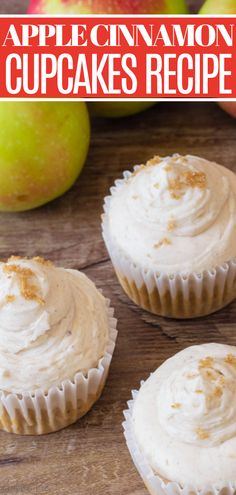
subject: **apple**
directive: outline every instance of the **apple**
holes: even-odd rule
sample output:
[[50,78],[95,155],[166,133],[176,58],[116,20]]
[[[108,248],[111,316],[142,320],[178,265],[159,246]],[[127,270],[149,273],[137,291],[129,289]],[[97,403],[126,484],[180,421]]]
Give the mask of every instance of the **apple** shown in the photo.
[[89,103],[88,105],[90,112],[91,116],[97,117],[110,118],[118,118],[133,115],[141,112],[155,105],[155,102],[152,101],[148,102],[144,102],[135,101],[131,102],[99,102]]
[[[94,0],[31,0],[29,5],[28,12],[30,14],[99,14],[103,15],[110,14],[182,14],[187,13],[187,8],[184,0]],[[127,116],[141,112],[154,105],[156,102],[137,102],[95,102],[90,104],[92,114],[100,117],[115,118]]]
[[70,188],[78,176],[85,161],[89,145],[90,131],[90,126],[87,108],[83,102],[0,102],[0,211],[21,211],[30,209],[40,206],[61,195]]
[[103,15],[110,14],[182,14],[187,13],[187,8],[184,0],[105,0],[31,0],[29,4],[28,11],[29,14],[77,14],[99,14]]
[[[236,14],[236,0],[207,0],[203,5],[199,13],[202,14]],[[219,103],[220,107],[232,116],[236,118],[236,102],[222,101],[220,102]]]
[[236,102],[225,101],[221,101],[220,103],[219,101],[219,106],[225,111],[233,117],[236,118]]
[[206,1],[201,8],[199,12],[201,14],[207,14],[205,15],[212,14],[216,14],[214,15],[221,14],[236,14],[236,0],[206,0]]

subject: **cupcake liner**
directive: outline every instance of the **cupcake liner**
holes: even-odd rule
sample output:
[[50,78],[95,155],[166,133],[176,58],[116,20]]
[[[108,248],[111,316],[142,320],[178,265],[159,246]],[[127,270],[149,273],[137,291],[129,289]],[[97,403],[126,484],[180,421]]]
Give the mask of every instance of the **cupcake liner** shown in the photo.
[[60,387],[53,386],[49,388],[47,393],[39,389],[34,393],[23,393],[22,395],[0,391],[0,429],[13,433],[37,435],[56,431],[76,421],[86,413],[99,398],[104,387],[116,342],[117,332],[116,328],[117,320],[113,318],[114,310],[110,306],[110,301],[106,300],[107,307],[109,318],[109,341],[104,355],[100,360],[96,368],[91,368],[87,374],[80,372],[75,374],[73,381],[68,379],[63,381]]
[[[122,179],[115,181],[115,185],[110,189],[111,195],[106,197],[104,201],[104,213],[102,216],[102,228],[103,238],[117,275],[119,281],[124,290],[131,300],[144,309],[158,315],[174,318],[190,318],[203,316],[215,312],[230,303],[236,296],[236,259],[231,260],[210,270],[206,270],[200,273],[193,272],[188,274],[180,273],[176,273],[170,275],[160,272],[156,269],[141,267],[134,263],[130,257],[119,249],[115,244],[110,234],[109,228],[108,215],[110,203],[112,196],[123,183],[131,176],[131,172],[125,171]],[[137,170],[138,166],[133,169]]]
[[129,452],[136,467],[145,484],[147,489],[151,495],[235,495],[236,483],[224,482],[216,484],[209,484],[201,488],[199,488],[193,485],[189,485],[181,486],[179,483],[165,480],[156,474],[155,473],[142,453],[135,438],[133,427],[132,416],[134,404],[138,391],[134,390],[132,394],[133,399],[128,402],[128,409],[124,411],[125,422],[123,422],[124,434]]

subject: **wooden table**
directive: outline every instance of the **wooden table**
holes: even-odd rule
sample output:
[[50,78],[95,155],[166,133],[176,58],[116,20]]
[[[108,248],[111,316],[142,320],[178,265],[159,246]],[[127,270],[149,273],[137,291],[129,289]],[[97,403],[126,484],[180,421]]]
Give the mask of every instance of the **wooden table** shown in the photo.
[[[146,495],[146,490],[133,465],[126,447],[122,432],[123,411],[130,396],[130,390],[139,387],[140,379],[145,379],[162,361],[189,345],[214,341],[236,345],[236,301],[215,315],[193,321],[176,321],[155,317],[134,306],[123,293],[117,281],[102,240],[100,230],[100,217],[103,199],[114,179],[120,176],[122,171],[136,163],[143,162],[154,154],[167,155],[175,152],[196,154],[214,160],[236,170],[236,123],[213,103],[162,103],[140,115],[115,121],[100,120],[92,122],[92,138],[90,152],[83,173],[73,188],[66,195],[46,206],[33,211],[19,214],[0,214],[0,257],[4,258],[13,253],[31,256],[38,254],[53,260],[59,265],[81,269],[97,284],[112,301],[119,321],[119,335],[108,381],[102,397],[90,413],[76,424],[58,433],[40,437],[22,437],[0,432],[0,495]],[[9,11],[12,3],[21,11],[25,2],[7,0],[1,3],[0,13]]]

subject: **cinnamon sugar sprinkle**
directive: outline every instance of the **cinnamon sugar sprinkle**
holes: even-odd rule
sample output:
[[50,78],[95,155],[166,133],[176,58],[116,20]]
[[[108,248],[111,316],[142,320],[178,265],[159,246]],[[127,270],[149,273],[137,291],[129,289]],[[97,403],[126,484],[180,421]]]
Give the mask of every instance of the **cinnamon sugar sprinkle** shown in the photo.
[[164,238],[162,239],[157,243],[154,245],[154,248],[158,248],[163,246],[164,245],[170,245],[172,244],[171,240],[167,238]]
[[196,431],[196,433],[199,439],[202,440],[209,438],[209,433],[205,430],[201,428],[198,428]]

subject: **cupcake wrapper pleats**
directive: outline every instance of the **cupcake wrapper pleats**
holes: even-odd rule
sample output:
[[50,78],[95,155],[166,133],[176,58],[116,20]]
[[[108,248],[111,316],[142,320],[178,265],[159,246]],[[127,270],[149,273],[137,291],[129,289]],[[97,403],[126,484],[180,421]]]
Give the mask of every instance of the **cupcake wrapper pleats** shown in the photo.
[[132,391],[132,395],[133,399],[128,402],[128,409],[124,411],[125,421],[123,422],[124,434],[129,452],[138,472],[142,478],[150,495],[234,495],[236,488],[236,482],[233,484],[226,481],[216,485],[208,485],[200,489],[192,485],[180,486],[178,483],[164,480],[155,473],[142,453],[136,441],[133,429],[132,414],[135,400],[138,393],[137,391]]
[[103,389],[108,373],[115,345],[117,335],[116,324],[116,319],[113,317],[114,311],[110,306],[110,301],[106,300],[109,317],[109,340],[105,354],[100,360],[97,368],[90,369],[86,375],[81,372],[76,373],[73,380],[64,380],[60,387],[51,387],[46,394],[40,389],[33,394],[27,394],[25,393],[21,395],[2,392],[0,394],[0,429],[13,433],[34,435],[47,433],[55,431],[73,423],[85,414],[99,398]]
[[109,226],[108,215],[111,198],[116,191],[131,174],[130,172],[124,172],[124,179],[116,181],[114,186],[110,189],[112,195],[105,198],[104,207],[104,213],[102,217],[102,229],[104,241],[111,259],[119,281],[124,290],[131,300],[144,309],[158,315],[175,318],[190,318],[203,316],[215,312],[231,302],[236,296],[236,259],[231,260],[211,270],[206,270],[200,274],[196,273],[185,274],[179,273],[175,273],[172,275],[167,275],[158,271],[158,269],[146,269],[137,265],[131,260],[127,254],[122,252],[116,245],[111,236]]

